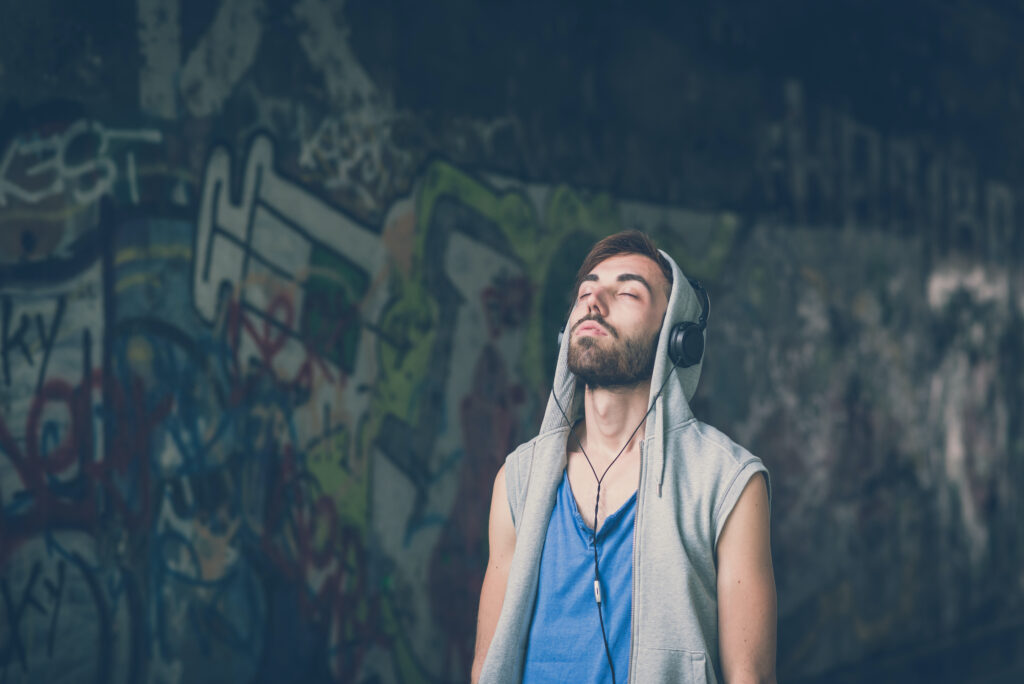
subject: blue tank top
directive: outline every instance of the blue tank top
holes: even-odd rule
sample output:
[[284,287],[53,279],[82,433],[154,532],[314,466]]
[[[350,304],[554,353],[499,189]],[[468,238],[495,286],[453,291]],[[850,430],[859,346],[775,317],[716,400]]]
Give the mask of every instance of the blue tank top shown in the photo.
[[[595,601],[592,532],[579,514],[567,475],[564,471],[548,528],[541,558],[537,594],[528,637],[523,680],[524,684],[579,682],[584,684],[612,682]],[[601,608],[615,670],[615,681],[619,684],[627,683],[631,629],[632,583],[632,558],[636,497],[635,492],[619,510],[606,518],[597,533],[598,560],[601,579]]]

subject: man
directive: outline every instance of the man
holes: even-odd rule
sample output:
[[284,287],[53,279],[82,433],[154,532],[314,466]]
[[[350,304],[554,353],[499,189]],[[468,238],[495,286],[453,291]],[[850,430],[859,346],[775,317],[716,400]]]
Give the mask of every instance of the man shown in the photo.
[[767,473],[761,461],[721,433],[695,419],[688,405],[699,379],[708,306],[673,261],[640,232],[632,231],[607,237],[594,246],[577,275],[575,301],[562,339],[551,398],[538,436],[511,453],[495,478],[489,524],[490,555],[481,593],[473,681],[488,684],[510,682],[735,682],[775,682],[776,597],[769,543],[769,495]]

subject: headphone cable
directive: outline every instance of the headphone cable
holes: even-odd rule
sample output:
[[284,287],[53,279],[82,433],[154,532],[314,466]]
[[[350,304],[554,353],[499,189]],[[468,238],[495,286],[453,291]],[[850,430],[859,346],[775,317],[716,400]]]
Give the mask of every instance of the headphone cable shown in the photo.
[[644,415],[623,446],[599,477],[575,430],[574,426],[568,418],[558,399],[557,394],[552,389],[552,395],[559,410],[570,430],[591,470],[597,482],[593,523],[594,527],[591,531],[591,538],[594,551],[594,570],[595,574],[594,587],[595,598],[598,610],[600,624],[606,655],[612,675],[612,683],[616,683],[614,666],[603,618],[598,559],[598,548],[596,536],[601,485],[604,478],[614,464],[624,452],[654,407],[657,401],[678,365],[674,360],[673,365]]

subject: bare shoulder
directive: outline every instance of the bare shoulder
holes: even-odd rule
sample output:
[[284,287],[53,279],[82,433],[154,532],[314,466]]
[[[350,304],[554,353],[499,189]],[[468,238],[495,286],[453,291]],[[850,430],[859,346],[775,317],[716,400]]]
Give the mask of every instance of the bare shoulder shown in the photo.
[[494,481],[494,493],[498,493],[500,486],[501,494],[507,499],[507,494],[505,490],[506,482],[506,465],[502,464],[495,476]]
[[764,553],[770,549],[770,504],[765,475],[757,473],[750,477],[726,520],[717,544],[716,551],[720,563],[722,554],[730,555],[733,551],[740,552],[748,551]]
[[492,493],[489,524],[491,554],[495,555],[495,551],[506,551],[509,543],[514,545],[515,535],[515,530],[507,493],[505,465],[502,465],[495,477]]

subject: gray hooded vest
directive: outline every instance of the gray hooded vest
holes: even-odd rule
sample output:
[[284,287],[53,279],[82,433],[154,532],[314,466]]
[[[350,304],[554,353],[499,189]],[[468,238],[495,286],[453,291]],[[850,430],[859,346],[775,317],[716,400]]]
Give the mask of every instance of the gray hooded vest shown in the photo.
[[[647,421],[641,452],[633,551],[633,597],[629,683],[715,683],[722,680],[718,657],[717,578],[714,549],[725,522],[748,481],[758,472],[768,473],[761,461],[717,430],[696,420],[688,406],[699,380],[701,364],[673,371],[667,350],[668,331],[678,322],[698,320],[701,308],[696,294],[674,260],[662,252],[673,269],[673,285],[660,336],[651,385],[652,398],[672,372]],[[508,498],[516,532],[516,542],[500,616],[482,670],[480,684],[508,684],[520,682],[546,532],[566,460],[569,425],[551,397],[538,435],[507,456],[505,468]],[[582,397],[576,394],[577,379],[566,366],[569,335],[563,336],[552,390],[573,423],[582,413]]]

